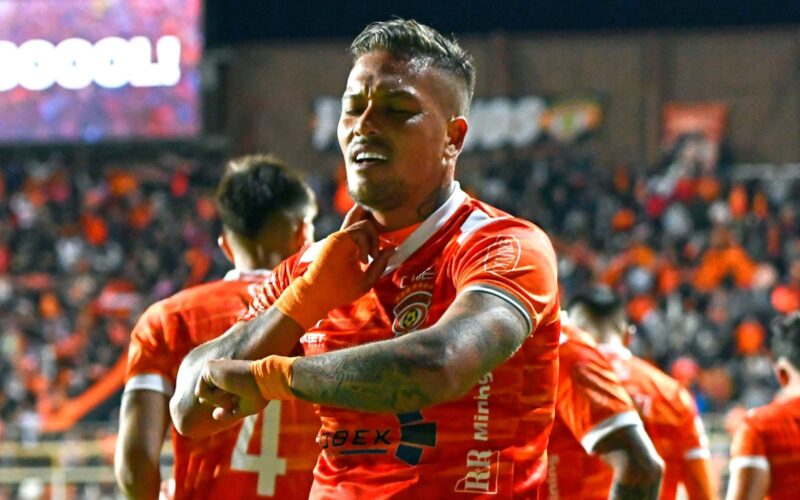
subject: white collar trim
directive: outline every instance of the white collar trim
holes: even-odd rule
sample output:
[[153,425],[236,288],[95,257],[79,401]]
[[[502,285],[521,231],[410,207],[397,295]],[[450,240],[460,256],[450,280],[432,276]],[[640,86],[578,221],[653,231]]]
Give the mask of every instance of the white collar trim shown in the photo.
[[455,213],[460,206],[466,201],[468,196],[460,187],[459,182],[455,181],[453,191],[446,201],[434,212],[424,220],[416,230],[398,247],[396,252],[390,259],[387,267],[383,274],[385,276],[391,273],[413,254],[437,232]]
[[[390,259],[387,267],[382,276],[386,276],[396,269],[436,233],[455,213],[460,206],[467,200],[468,196],[460,187],[459,182],[453,181],[453,191],[445,202],[434,212],[420,224],[404,242],[399,245],[395,253]],[[322,239],[311,245],[300,257],[299,263],[311,262],[315,259],[321,247]]]
[[616,343],[602,343],[598,345],[598,350],[605,353],[611,353],[616,354],[622,358],[622,359],[627,360],[632,357],[632,353],[628,348]]

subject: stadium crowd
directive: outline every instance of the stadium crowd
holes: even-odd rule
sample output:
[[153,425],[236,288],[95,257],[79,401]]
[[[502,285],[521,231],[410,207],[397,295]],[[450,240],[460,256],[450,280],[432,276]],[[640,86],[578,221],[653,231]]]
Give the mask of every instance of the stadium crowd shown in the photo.
[[[538,223],[552,237],[559,256],[559,275],[564,298],[593,280],[610,284],[627,299],[629,316],[635,329],[634,351],[650,359],[691,388],[702,411],[722,411],[737,403],[749,407],[765,404],[775,391],[768,350],[769,320],[776,314],[800,309],[800,241],[797,214],[800,209],[800,182],[735,181],[727,161],[718,162],[698,136],[685,136],[662,163],[647,170],[623,165],[610,169],[596,161],[589,142],[566,145],[545,138],[528,147],[473,153],[459,175],[463,186],[490,204]],[[211,194],[223,166],[220,158],[189,159],[166,153],[152,161],[111,161],[54,155],[43,161],[4,158],[0,175],[0,380],[4,382],[0,397],[0,438],[34,439],[64,402],[77,397],[109,372],[125,350],[131,328],[145,306],[184,287],[223,275],[228,265],[215,243],[218,228]],[[337,228],[342,205],[339,177],[318,172],[309,179],[321,202],[317,238]],[[88,415],[89,420],[115,420],[119,399],[114,397]]]

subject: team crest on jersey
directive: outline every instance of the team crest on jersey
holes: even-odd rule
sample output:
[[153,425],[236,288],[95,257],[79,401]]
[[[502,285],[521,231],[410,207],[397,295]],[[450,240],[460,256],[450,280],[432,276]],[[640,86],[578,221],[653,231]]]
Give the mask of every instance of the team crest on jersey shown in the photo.
[[416,330],[424,323],[428,316],[429,309],[432,299],[432,294],[429,289],[413,287],[405,293],[407,293],[393,309],[394,319],[392,326],[392,330],[396,336],[402,335]]

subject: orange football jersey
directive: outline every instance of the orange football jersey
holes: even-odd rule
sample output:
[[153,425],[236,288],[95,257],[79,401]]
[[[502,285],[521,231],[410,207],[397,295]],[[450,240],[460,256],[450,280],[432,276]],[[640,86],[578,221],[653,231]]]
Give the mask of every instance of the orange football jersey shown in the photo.
[[[374,414],[322,406],[319,411],[323,424],[317,439],[322,450],[316,467],[311,499],[396,498],[536,498],[537,488],[545,476],[545,448],[552,423],[557,372],[557,349],[560,327],[555,255],[549,240],[539,228],[468,197],[457,187],[448,200],[409,235],[407,230],[381,235],[381,242],[394,245],[402,240],[385,273],[371,290],[353,304],[333,310],[300,339],[307,356],[404,335],[435,324],[460,293],[472,292],[489,293],[509,302],[528,322],[531,334],[512,358],[485,375],[465,397],[404,414]],[[304,273],[319,247],[312,246],[280,265],[250,308],[249,317],[266,310],[295,277]]]
[[800,397],[779,397],[770,404],[751,410],[736,431],[731,446],[731,472],[738,467],[752,467],[768,470],[770,475],[768,498],[775,500],[782,499],[792,499],[800,497]]
[[[306,498],[313,479],[312,472],[318,453],[314,438],[320,425],[312,406],[299,401],[285,402],[273,401],[261,413],[247,417],[242,423],[204,439],[189,439],[172,430],[174,457],[175,498]],[[225,279],[189,288],[150,306],[139,320],[132,333],[127,370],[125,391],[153,390],[171,397],[181,359],[193,348],[224,333],[246,309],[259,285],[269,274],[231,271]]]
[[[601,344],[597,347],[609,362],[633,401],[644,423],[647,433],[665,464],[664,474],[662,480],[660,499],[672,500],[676,498],[678,485],[683,483],[691,460],[710,459],[710,452],[704,428],[692,396],[680,383],[646,361],[632,355],[628,349],[617,345]],[[611,484],[611,469],[599,459],[595,459],[595,472],[590,476],[592,481],[603,479],[607,484]],[[704,491],[711,490],[709,484],[695,486]]]
[[561,499],[608,499],[609,489],[604,477],[598,484],[597,477],[586,477],[586,467],[591,468],[593,462],[590,457],[595,445],[609,434],[620,428],[643,424],[631,399],[610,365],[600,352],[591,336],[572,325],[562,316],[562,333],[559,351],[559,375],[556,402],[556,417],[548,446],[548,479],[540,489],[540,498]]

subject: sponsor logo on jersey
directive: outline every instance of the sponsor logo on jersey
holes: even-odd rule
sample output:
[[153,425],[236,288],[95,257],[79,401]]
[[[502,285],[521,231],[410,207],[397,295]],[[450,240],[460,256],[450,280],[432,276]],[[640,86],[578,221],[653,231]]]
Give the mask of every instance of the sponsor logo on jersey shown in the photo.
[[486,451],[476,450],[469,450],[466,457],[466,465],[467,471],[464,477],[458,480],[455,486],[454,491],[458,493],[472,493],[493,494],[497,494],[497,483],[500,453],[499,451],[491,450]]
[[[323,431],[317,436],[317,442],[325,452],[333,452],[341,456],[364,455],[387,455],[397,437],[391,428],[367,429],[340,429],[333,432]],[[417,466],[422,460],[424,449],[435,447],[437,442],[437,423],[425,421],[420,411],[396,414],[400,424],[399,440],[394,455],[396,459],[411,466]]]
[[478,441],[489,441],[490,403],[490,394],[493,377],[491,371],[478,380],[478,393],[473,397],[476,401],[476,411],[473,418],[474,435],[473,438]]
[[521,253],[521,247],[519,242],[516,237],[509,235],[498,235],[493,243],[491,243],[485,257],[484,264],[484,271],[500,275],[514,270],[518,265]]

